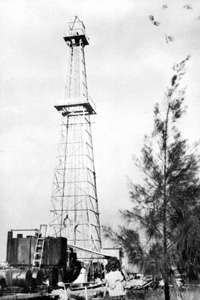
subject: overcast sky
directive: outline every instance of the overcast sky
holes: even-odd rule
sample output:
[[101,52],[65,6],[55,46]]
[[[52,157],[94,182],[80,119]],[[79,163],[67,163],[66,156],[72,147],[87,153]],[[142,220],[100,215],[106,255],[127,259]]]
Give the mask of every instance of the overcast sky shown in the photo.
[[[200,107],[199,103],[200,91],[200,1],[116,0],[4,0],[0,0],[0,98],[1,102],[0,119],[0,153],[1,157],[0,178],[0,193],[1,197],[0,208],[1,216],[0,237],[0,260],[5,258],[7,230],[18,228],[37,228],[42,223],[48,223],[54,169],[56,165],[56,158],[59,135],[60,116],[53,105],[64,98],[64,89],[67,61],[67,46],[63,39],[63,31],[67,29],[67,23],[76,15],[84,22],[91,44],[85,48],[89,93],[97,107],[97,115],[92,117],[92,127],[99,205],[102,224],[119,224],[118,209],[129,206],[129,197],[126,177],[131,177],[134,182],[141,178],[132,161],[132,154],[140,155],[144,135],[150,133],[153,125],[153,106],[163,99],[165,90],[170,81],[173,64],[191,55],[191,59],[187,64],[187,71],[182,85],[187,85],[186,102],[188,109],[180,124],[183,135],[192,142],[199,139],[200,119]],[[150,21],[149,16],[153,16],[157,26]]]

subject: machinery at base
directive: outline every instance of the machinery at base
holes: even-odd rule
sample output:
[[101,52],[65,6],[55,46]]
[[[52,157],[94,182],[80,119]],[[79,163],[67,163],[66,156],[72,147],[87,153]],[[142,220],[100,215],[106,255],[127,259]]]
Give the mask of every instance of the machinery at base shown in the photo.
[[40,251],[41,258],[41,262],[39,265],[37,260],[38,250],[38,234],[41,235],[40,231],[35,231],[34,235],[23,236],[21,233],[14,236],[14,230],[8,231],[7,246],[7,251],[6,255],[7,265],[0,269],[0,294],[3,294],[5,288],[16,289],[17,286],[20,292],[30,292],[44,284],[45,285],[53,288],[57,285],[59,281],[65,282],[69,282],[74,279],[76,275],[73,271],[76,265],[78,272],[80,268],[80,262],[77,261],[77,257],[73,250],[67,248],[67,239],[62,237],[44,237],[44,241],[42,251]]
[[[34,293],[44,288],[47,290],[51,290],[57,288],[59,282],[68,283],[72,283],[79,275],[81,268],[81,262],[77,258],[77,254],[73,247],[67,244],[67,239],[63,237],[58,237],[42,236],[41,227],[39,231],[34,229],[34,234],[25,236],[20,232],[24,232],[27,230],[12,230],[8,232],[7,241],[7,251],[6,256],[7,264],[6,264],[0,268],[0,296],[3,295],[4,291],[11,291],[23,293]],[[102,279],[103,275],[103,266],[102,262],[92,261],[92,259],[88,265],[88,281],[94,281],[97,277]]]

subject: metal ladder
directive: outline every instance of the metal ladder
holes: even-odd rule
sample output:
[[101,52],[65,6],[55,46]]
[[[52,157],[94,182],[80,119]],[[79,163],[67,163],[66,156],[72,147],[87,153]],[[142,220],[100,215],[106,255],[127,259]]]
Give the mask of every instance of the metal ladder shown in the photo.
[[33,268],[40,268],[41,266],[42,261],[43,257],[43,253],[44,247],[45,238],[47,235],[47,230],[48,226],[46,224],[42,224],[41,226],[40,224],[40,229],[37,234],[37,237],[35,249],[33,261]]

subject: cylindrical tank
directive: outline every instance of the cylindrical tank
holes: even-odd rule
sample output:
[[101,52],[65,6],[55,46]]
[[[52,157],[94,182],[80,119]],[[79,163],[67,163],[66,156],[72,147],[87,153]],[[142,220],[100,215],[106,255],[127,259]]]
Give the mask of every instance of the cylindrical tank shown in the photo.
[[42,271],[43,270],[34,269],[32,272],[32,282],[34,286],[37,286],[42,285],[44,277],[44,275]]
[[30,270],[20,269],[11,269],[12,279],[12,286],[27,287],[31,287],[32,283],[32,272]]

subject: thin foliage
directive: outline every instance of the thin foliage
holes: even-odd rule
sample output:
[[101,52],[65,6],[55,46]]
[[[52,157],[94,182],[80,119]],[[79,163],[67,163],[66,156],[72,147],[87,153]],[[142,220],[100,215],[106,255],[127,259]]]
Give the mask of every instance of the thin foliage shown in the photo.
[[141,264],[144,255],[143,250],[141,246],[139,238],[139,234],[135,231],[131,229],[129,229],[123,226],[119,226],[118,230],[116,231],[110,226],[103,226],[104,237],[110,239],[116,247],[122,247],[128,258],[129,262],[129,263],[136,264]]
[[[142,149],[140,158],[133,157],[135,165],[140,169],[144,180],[142,184],[135,184],[130,179],[128,183],[130,194],[130,198],[132,205],[132,209],[120,211],[123,217],[130,226],[133,222],[137,222],[145,233],[149,246],[148,251],[141,256],[143,260],[143,266],[145,271],[149,271],[156,276],[161,276],[164,280],[165,284],[164,288],[166,300],[170,300],[169,283],[170,279],[173,275],[174,268],[179,268],[179,270],[190,278],[196,276],[200,270],[200,256],[198,251],[200,244],[200,194],[199,167],[198,142],[192,147],[190,147],[187,140],[182,138],[181,133],[178,127],[178,121],[186,112],[186,107],[184,103],[186,88],[181,86],[181,80],[185,73],[185,66],[190,56],[179,63],[174,65],[173,70],[174,73],[165,94],[164,100],[162,104],[156,103],[154,110],[154,128],[151,135],[145,136],[144,145]],[[121,231],[124,235],[122,239],[119,234],[115,235],[115,239],[125,245],[125,239],[128,238],[125,234],[126,230],[121,228]]]
[[[162,106],[157,103],[154,109],[154,129],[151,135],[145,137],[141,158],[137,159],[134,158],[135,164],[142,172],[144,179],[144,183],[139,185],[135,184],[129,182],[130,193],[130,197],[133,204],[132,210],[127,210],[122,212],[125,219],[129,222],[134,219],[138,221],[140,225],[145,231],[150,244],[150,249],[147,255],[146,269],[151,267],[155,270],[157,274],[161,274],[165,282],[165,299],[170,299],[169,286],[169,282],[174,265],[179,266],[182,264],[184,271],[191,272],[191,264],[198,263],[199,267],[199,256],[196,250],[200,242],[200,234],[196,233],[200,231],[200,215],[195,208],[199,207],[200,191],[200,184],[198,176],[199,164],[199,157],[195,151],[198,143],[192,151],[188,145],[188,141],[182,138],[177,123],[186,111],[186,107],[184,102],[186,88],[180,88],[180,83],[185,71],[185,65],[189,58],[189,57],[173,67],[174,74],[171,80],[170,87],[167,88]],[[197,264],[193,269],[197,268]]]

